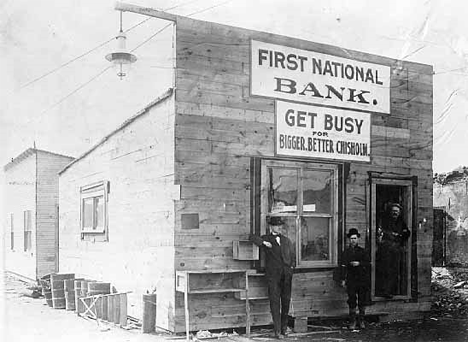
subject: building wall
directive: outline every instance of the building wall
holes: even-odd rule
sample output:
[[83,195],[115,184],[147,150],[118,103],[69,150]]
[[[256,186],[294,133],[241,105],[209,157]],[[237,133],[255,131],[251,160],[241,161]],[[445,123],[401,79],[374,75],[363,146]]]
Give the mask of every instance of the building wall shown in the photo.
[[[369,220],[366,211],[368,171],[414,176],[418,177],[416,222],[426,220],[417,233],[418,303],[375,303],[372,310],[395,312],[428,310],[430,303],[431,250],[432,242],[432,67],[362,53],[291,38],[183,18],[178,18],[177,29],[176,130],[175,178],[181,187],[181,200],[176,203],[176,270],[239,268],[251,268],[250,263],[232,260],[232,241],[240,239],[250,232],[250,157],[274,157],[274,100],[250,96],[250,39],[315,51],[332,55],[391,66],[390,114],[371,113],[371,163],[352,163],[346,176],[345,229],[356,227],[361,230],[367,230]],[[320,316],[343,314],[347,312],[346,293],[333,282],[333,270],[296,274],[293,281],[293,311],[299,315]],[[243,303],[228,295],[192,298],[191,330],[244,326]],[[271,322],[267,301],[251,302],[253,325]],[[199,229],[181,229],[181,214],[199,213]],[[176,331],[184,330],[183,302],[181,294],[177,294]]]
[[434,207],[444,207],[446,214],[446,222],[447,226],[446,235],[447,239],[446,244],[446,264],[464,265],[468,265],[468,180],[464,178],[442,184],[436,181],[434,184]]
[[[174,213],[173,197],[178,197],[178,187],[174,187],[174,132],[174,103],[171,97],[147,109],[147,112],[103,141],[99,146],[60,174],[60,272],[72,272],[81,277],[110,282],[119,291],[130,291],[128,309],[131,316],[142,318],[142,295],[157,289],[158,303],[157,325],[168,329],[174,305],[174,237],[173,231]],[[108,197],[108,241],[80,240],[80,187],[102,180],[109,182],[110,190]]]
[[58,271],[58,208],[59,186],[59,179],[58,172],[62,170],[65,166],[73,160],[73,158],[66,157],[39,151],[37,153],[37,214],[36,218],[37,230],[37,274],[40,277],[46,274]]
[[[35,224],[36,220],[36,154],[29,154],[25,159],[10,167],[5,173],[5,198],[4,196],[6,230],[5,231],[5,269],[31,279],[36,280],[36,258],[37,254],[36,245],[36,241],[37,233]],[[24,211],[31,210],[31,223],[32,227],[31,240],[31,251],[24,251]],[[11,251],[10,238],[10,215],[13,214],[14,236],[14,249]]]

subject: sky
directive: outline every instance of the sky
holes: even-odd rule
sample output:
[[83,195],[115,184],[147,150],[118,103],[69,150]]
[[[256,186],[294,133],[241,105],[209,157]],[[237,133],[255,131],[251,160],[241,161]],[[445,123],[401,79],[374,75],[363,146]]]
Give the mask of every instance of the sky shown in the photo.
[[[3,0],[0,4],[0,69],[2,77],[0,88],[2,103],[0,107],[0,162],[2,166],[34,144],[38,148],[76,157],[82,154],[125,120],[136,113],[171,85],[170,79],[172,30],[166,22],[131,13],[123,13],[123,30],[132,28],[127,34],[127,45],[139,59],[131,67],[122,81],[116,76],[117,70],[103,57],[115,49],[115,37],[119,28],[119,15],[113,0],[43,0],[39,1]],[[448,172],[461,165],[468,165],[468,153],[463,152],[467,141],[468,115],[467,111],[468,81],[468,23],[466,16],[468,5],[466,1],[397,0],[391,1],[363,0],[296,0],[290,1],[266,0],[128,0],[127,3],[158,9],[203,20],[294,37],[374,54],[434,65],[434,157],[433,166],[435,173]]]

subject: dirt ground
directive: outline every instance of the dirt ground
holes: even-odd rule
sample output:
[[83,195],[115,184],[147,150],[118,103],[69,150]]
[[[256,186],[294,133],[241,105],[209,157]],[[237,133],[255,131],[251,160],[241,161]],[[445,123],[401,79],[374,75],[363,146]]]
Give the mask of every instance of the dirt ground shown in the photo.
[[[309,331],[303,334],[291,334],[283,341],[318,341],[391,342],[395,341],[410,342],[429,342],[444,341],[457,342],[468,341],[468,269],[434,268],[432,285],[434,302],[432,311],[428,313],[424,320],[406,322],[400,321],[384,323],[370,322],[365,330],[354,332],[347,329],[347,322],[338,320],[334,321],[310,322]],[[63,310],[55,310],[47,305],[44,298],[30,298],[29,285],[7,274],[4,278],[3,304],[4,314],[0,336],[0,341],[68,341],[111,341],[115,342],[126,341],[144,342],[148,341],[184,341],[184,336],[165,333],[143,334],[135,324],[134,329],[126,330],[116,326],[78,317],[75,313]],[[243,335],[221,332],[213,333],[210,338],[200,336],[200,340],[228,342],[268,341],[272,340],[270,330],[254,328],[250,340]]]

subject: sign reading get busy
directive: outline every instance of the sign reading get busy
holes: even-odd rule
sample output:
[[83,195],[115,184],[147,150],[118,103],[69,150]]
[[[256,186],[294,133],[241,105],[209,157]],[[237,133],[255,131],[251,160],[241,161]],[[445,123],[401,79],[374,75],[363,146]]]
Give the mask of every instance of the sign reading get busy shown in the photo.
[[251,94],[294,101],[345,108],[390,114],[390,66],[362,62],[306,50],[299,49],[251,40]]
[[276,154],[290,156],[361,161],[370,162],[370,113],[351,112],[339,109],[320,107],[282,101],[275,101],[276,119]]

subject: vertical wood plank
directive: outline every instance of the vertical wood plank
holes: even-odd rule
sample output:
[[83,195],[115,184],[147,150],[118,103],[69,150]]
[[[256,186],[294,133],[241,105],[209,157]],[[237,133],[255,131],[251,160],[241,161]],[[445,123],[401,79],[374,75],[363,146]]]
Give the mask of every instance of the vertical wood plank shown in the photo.
[[127,294],[125,293],[121,293],[123,294],[118,295],[120,304],[120,313],[119,322],[122,327],[127,325]]

